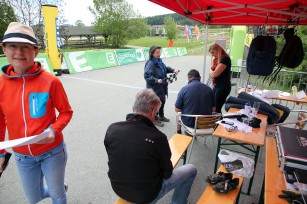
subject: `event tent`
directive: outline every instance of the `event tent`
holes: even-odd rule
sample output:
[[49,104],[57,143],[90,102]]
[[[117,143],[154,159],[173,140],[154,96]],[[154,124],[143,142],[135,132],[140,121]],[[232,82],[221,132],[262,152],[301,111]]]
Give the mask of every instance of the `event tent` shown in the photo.
[[[294,25],[307,25],[307,0],[148,0],[168,9],[206,25],[206,36],[208,36],[208,25],[256,25],[260,26],[275,25],[281,26]],[[206,55],[205,51],[204,61],[203,80],[205,79]],[[207,50],[207,40],[205,43],[205,50]]]
[[284,25],[307,25],[307,0],[148,0],[168,9],[204,24],[211,25]]

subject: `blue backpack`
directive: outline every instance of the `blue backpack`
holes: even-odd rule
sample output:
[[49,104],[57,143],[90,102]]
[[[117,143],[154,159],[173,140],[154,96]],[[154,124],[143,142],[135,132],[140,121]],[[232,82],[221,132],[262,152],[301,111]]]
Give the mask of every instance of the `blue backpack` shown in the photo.
[[276,43],[274,38],[270,36],[258,36],[252,40],[247,58],[246,66],[247,68],[247,72],[252,75],[267,76],[269,76],[273,71],[275,65]]

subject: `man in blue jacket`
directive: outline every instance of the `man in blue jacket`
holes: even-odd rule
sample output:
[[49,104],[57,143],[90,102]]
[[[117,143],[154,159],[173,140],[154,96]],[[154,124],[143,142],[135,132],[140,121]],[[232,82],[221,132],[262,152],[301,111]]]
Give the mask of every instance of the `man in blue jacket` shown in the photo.
[[170,120],[164,116],[164,106],[166,101],[166,97],[168,94],[168,90],[167,73],[173,73],[177,74],[179,72],[178,71],[170,67],[168,67],[163,63],[161,57],[160,59],[161,53],[161,47],[154,45],[150,47],[149,52],[149,60],[145,63],[144,77],[146,81],[146,88],[148,88],[153,89],[153,90],[157,95],[160,99],[161,103],[161,106],[156,116],[154,124],[157,126],[163,127],[165,125],[160,121],[165,122],[169,122]]
[[[188,73],[188,84],[179,91],[175,105],[175,111],[184,113],[182,114],[201,115],[208,115],[215,111],[215,106],[214,95],[212,89],[208,86],[200,81],[201,79],[199,72],[195,69],[191,69]],[[182,117],[182,122],[186,125],[190,127],[194,127],[195,118],[189,117]],[[177,124],[177,133],[181,133],[181,125]]]

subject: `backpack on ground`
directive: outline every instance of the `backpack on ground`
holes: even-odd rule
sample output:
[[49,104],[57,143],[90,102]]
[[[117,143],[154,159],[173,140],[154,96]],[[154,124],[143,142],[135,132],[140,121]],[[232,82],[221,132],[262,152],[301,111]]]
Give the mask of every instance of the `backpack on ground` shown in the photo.
[[246,64],[247,70],[248,73],[253,75],[264,76],[269,76],[273,71],[275,65],[276,43],[274,38],[270,36],[258,36],[252,40],[249,51]]
[[298,36],[294,34],[294,28],[289,28],[291,29],[287,29],[284,33],[284,37],[286,41],[286,42],[280,54],[276,59],[280,67],[295,68],[299,66],[303,60],[304,58],[304,52],[303,45],[301,40]]

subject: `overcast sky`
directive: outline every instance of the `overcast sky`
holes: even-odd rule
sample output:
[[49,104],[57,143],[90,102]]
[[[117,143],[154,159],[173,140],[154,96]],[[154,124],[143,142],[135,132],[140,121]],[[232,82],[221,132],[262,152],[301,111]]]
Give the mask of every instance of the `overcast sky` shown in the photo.
[[[64,14],[66,18],[68,21],[68,23],[74,25],[77,19],[78,20],[82,20],[82,22],[89,26],[93,20],[93,17],[91,13],[88,9],[89,6],[93,7],[93,1],[91,0],[64,0],[65,4],[66,4],[64,8]],[[146,0],[125,0],[128,2],[133,5],[134,10],[141,14],[141,15],[145,17],[159,15],[163,14],[174,13],[173,12],[158,5],[153,3]]]

